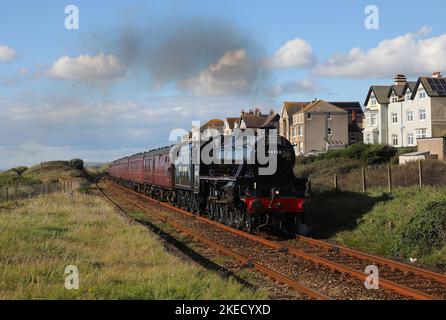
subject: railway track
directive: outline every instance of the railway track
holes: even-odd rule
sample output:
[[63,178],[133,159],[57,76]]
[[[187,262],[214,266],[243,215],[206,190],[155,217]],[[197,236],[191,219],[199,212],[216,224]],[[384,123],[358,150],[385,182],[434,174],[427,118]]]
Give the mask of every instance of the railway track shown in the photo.
[[[234,258],[244,265],[255,269],[272,279],[286,285],[303,294],[313,299],[320,300],[331,300],[331,298],[307,287],[265,266],[257,262],[253,262],[249,259],[217,243],[202,236],[198,232],[183,226],[158,212],[151,210],[150,214],[155,216],[159,220],[170,225],[179,231],[215,249],[225,255]],[[134,206],[146,212],[147,208],[143,206],[112,188],[111,189],[113,193],[123,198]],[[122,210],[123,208],[117,204],[115,200],[96,184],[97,189],[108,199]]]
[[[356,280],[354,286],[362,286],[368,275],[364,273],[364,266],[373,264],[379,267],[380,273],[379,285],[381,290],[369,290],[365,293],[359,289],[354,290],[359,297],[354,296],[345,298],[376,299],[408,299],[431,300],[446,298],[446,276],[379,257],[324,242],[302,237],[291,241],[274,241],[264,237],[247,233],[219,223],[147,197],[141,194],[111,182],[107,181],[106,185],[111,191],[145,212],[156,214],[159,219],[168,223],[177,229],[218,250],[224,254],[235,258],[245,264],[250,264],[259,271],[282,283],[289,285],[296,290],[316,299],[324,299],[328,298],[326,294],[322,294],[294,280],[288,274],[297,273],[290,264],[298,263],[318,272],[323,269],[322,274],[326,274],[328,278],[334,278],[333,272],[339,274],[344,282],[352,282]],[[187,228],[183,225],[185,221],[190,224],[198,222],[220,231],[243,239],[238,241],[245,242],[245,250],[247,244],[251,250],[257,254],[251,255],[242,254],[243,250],[228,249],[228,243],[219,243],[212,239],[212,233],[210,237],[203,237],[204,228]],[[180,213],[182,215],[172,215],[168,218],[156,208],[165,208],[172,212]],[[278,271],[264,266],[273,265],[282,271]],[[187,220],[178,221],[179,216],[187,217]],[[267,261],[263,263],[252,262],[259,260]],[[279,260],[282,265],[278,265],[274,260]],[[238,245],[229,243],[236,249]],[[264,256],[270,256],[270,262]],[[273,250],[274,254],[266,250]]]

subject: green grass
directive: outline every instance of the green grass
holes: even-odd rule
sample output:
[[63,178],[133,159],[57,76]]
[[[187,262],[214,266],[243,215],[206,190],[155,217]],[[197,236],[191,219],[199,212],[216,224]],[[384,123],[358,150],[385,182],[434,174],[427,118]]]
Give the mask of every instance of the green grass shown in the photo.
[[[166,252],[160,242],[142,226],[130,224],[120,217],[110,205],[99,197],[75,193],[73,200],[62,194],[56,194],[15,202],[4,202],[0,204],[0,299],[255,299],[266,298],[266,294],[260,291],[254,292],[231,279],[226,280],[214,273]],[[67,265],[77,265],[80,272],[80,290],[67,290],[64,286],[65,277],[64,270]]]
[[[307,211],[309,223],[314,225],[316,235],[322,238],[331,238],[342,244],[355,248],[408,262],[409,257],[416,258],[422,264],[446,269],[446,240],[444,236],[446,232],[446,224],[444,216],[446,209],[446,205],[442,206],[446,198],[446,189],[430,187],[420,188],[413,187],[397,189],[391,194],[376,190],[365,195],[357,193],[337,192],[330,192],[314,195],[312,203],[308,207]],[[441,203],[436,206],[437,215],[432,218],[433,210],[429,211],[432,204]],[[429,233],[428,237],[437,237],[431,241],[426,241],[425,233]]]
[[29,168],[23,167],[14,168],[0,173],[0,187],[18,184],[19,185],[31,185],[41,183],[47,183],[53,181],[57,181],[60,179],[88,178],[88,174],[83,170],[74,168],[69,161],[51,161],[39,164]]

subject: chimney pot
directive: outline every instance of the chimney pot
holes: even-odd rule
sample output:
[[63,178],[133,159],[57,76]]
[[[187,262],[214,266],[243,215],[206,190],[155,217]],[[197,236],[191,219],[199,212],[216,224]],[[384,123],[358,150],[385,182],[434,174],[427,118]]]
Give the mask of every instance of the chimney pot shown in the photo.
[[434,72],[432,76],[432,78],[440,79],[442,77],[441,72]]
[[402,85],[406,84],[407,80],[406,76],[402,74],[397,74],[394,78],[394,84],[397,85]]

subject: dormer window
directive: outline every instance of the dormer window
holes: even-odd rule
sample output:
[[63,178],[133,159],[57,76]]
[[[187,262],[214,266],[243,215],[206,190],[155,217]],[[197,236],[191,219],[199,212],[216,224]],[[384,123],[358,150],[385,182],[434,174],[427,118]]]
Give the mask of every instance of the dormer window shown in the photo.
[[374,94],[372,94],[371,97],[371,104],[372,106],[376,106],[377,102],[376,98]]
[[419,99],[425,99],[427,96],[426,91],[423,89],[419,89]]
[[397,103],[398,101],[398,97],[394,94],[396,93],[392,93],[391,99],[391,103]]
[[411,99],[411,95],[412,95],[410,91],[408,90],[407,89],[405,96],[405,101],[410,101]]

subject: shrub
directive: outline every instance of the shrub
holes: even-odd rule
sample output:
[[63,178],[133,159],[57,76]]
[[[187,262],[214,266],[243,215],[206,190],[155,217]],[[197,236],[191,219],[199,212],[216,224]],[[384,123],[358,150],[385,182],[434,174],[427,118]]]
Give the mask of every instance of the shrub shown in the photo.
[[28,168],[24,166],[21,166],[14,169],[19,175],[23,175],[21,174],[24,173],[27,169],[28,171]]
[[411,255],[428,255],[435,249],[440,249],[446,245],[446,200],[442,200],[440,201],[432,201],[423,206],[399,232],[398,240],[393,247],[392,250],[395,255],[407,257]]
[[82,159],[73,159],[69,161],[69,165],[75,169],[80,170],[84,170],[84,163]]

